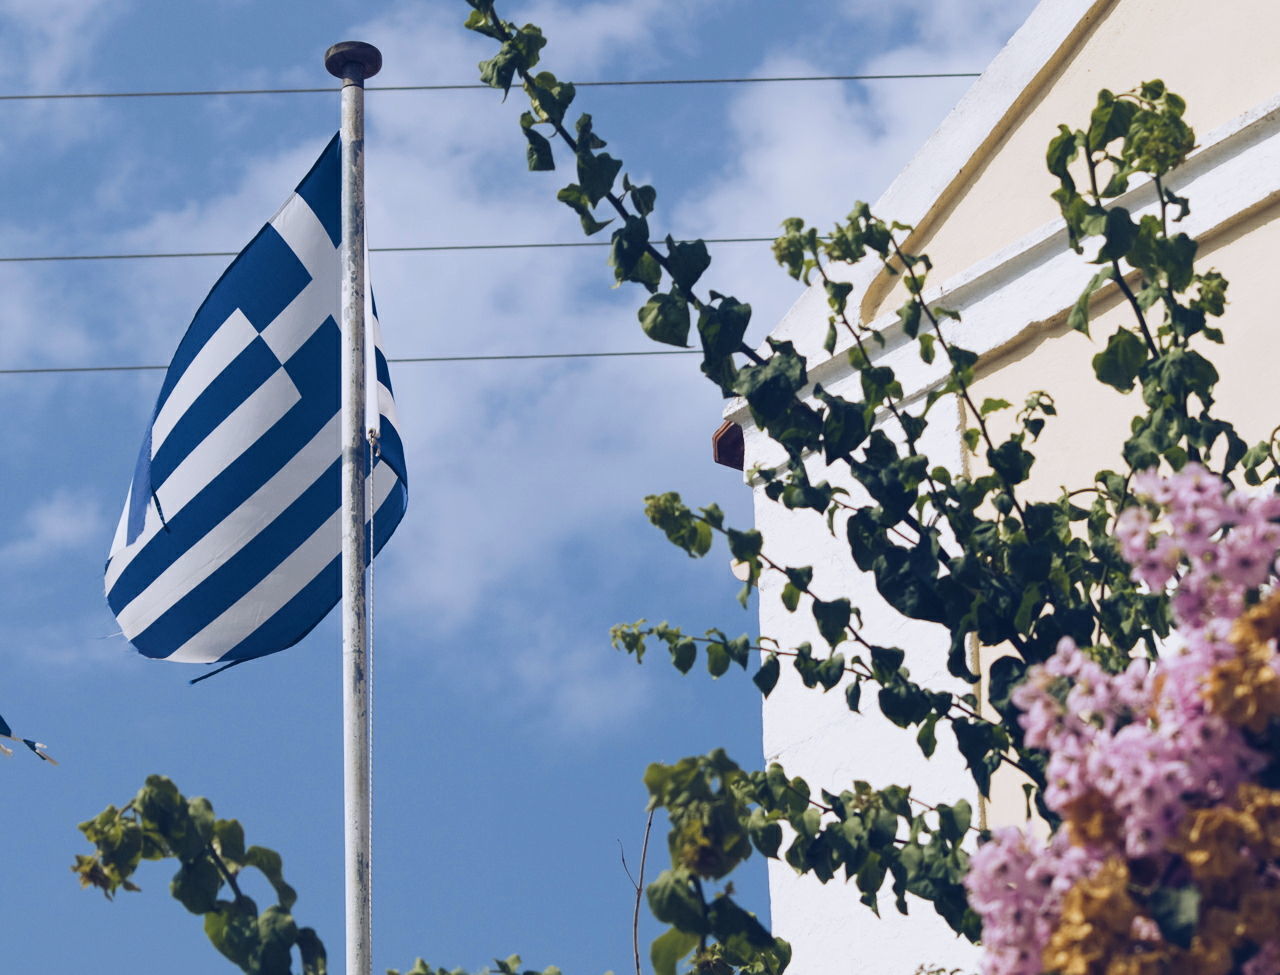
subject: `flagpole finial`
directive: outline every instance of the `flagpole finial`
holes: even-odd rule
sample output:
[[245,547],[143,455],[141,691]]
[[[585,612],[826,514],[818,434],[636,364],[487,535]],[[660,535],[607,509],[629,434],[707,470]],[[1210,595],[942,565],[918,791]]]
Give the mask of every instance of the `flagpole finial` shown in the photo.
[[371,44],[358,41],[344,41],[333,45],[325,52],[325,68],[334,76],[344,80],[358,83],[377,74],[382,67],[382,56],[379,50]]

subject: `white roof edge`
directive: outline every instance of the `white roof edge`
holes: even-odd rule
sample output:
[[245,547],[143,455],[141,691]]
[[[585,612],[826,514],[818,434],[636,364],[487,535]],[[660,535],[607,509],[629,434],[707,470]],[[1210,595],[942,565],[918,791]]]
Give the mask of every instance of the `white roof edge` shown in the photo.
[[924,218],[982,146],[1027,95],[1040,74],[1056,65],[1056,55],[1081,31],[1090,26],[1116,0],[1041,0],[1026,20],[874,205],[877,212],[885,218],[915,224]]
[[[885,219],[917,225],[930,213],[984,144],[1025,97],[1039,76],[1056,65],[1057,55],[1082,31],[1091,26],[1116,0],[1042,0],[980,76],[874,204],[873,212]],[[826,306],[823,289],[811,286],[797,299],[769,333],[771,337],[788,334],[792,324],[813,319],[813,305]],[[854,283],[854,295],[864,295],[880,272],[880,267],[860,264],[850,268],[846,279]],[[736,398],[726,403],[721,415],[746,427],[753,426],[744,400]]]

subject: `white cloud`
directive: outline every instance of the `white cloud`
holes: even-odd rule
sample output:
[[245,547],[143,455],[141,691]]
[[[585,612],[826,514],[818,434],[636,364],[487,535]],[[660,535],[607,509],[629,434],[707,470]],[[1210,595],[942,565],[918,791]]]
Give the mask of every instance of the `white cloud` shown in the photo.
[[[709,236],[752,236],[775,233],[782,219],[797,215],[822,229],[845,215],[857,199],[874,201],[938,125],[972,82],[967,79],[923,79],[853,84],[817,83],[743,86],[732,97],[728,111],[732,138],[722,165],[680,203],[678,231]],[[875,53],[850,67],[860,73],[954,72],[982,70],[1032,7],[1032,0],[910,0],[905,8],[850,1],[839,8],[860,38],[859,50]],[[716,255],[716,287],[753,299],[757,339],[780,320],[799,290],[777,269],[765,249],[721,247]],[[765,59],[755,72],[763,77],[829,74],[822,65],[785,51]]]
[[611,74],[638,65],[650,76],[656,63],[672,51],[680,51],[685,27],[698,12],[693,5],[677,0],[600,0],[588,3],[569,3],[564,0],[537,0],[526,8],[517,8],[518,15],[511,18],[519,22],[528,21],[539,25],[550,40],[547,50],[555,59],[557,75],[565,78],[586,77],[586,72],[599,72],[607,68]]
[[102,29],[112,17],[119,16],[128,5],[120,0],[40,0],[39,4],[25,0],[0,0],[0,33],[6,37],[6,60],[0,67],[0,78],[9,86],[20,79],[28,90],[46,90],[82,76],[87,54],[93,50]]
[[946,59],[957,54],[970,56],[970,70],[980,70],[1002,44],[1026,19],[1038,0],[901,0],[893,4],[869,4],[862,0],[845,0],[835,6],[837,11],[858,28],[897,36],[899,43],[893,45],[896,50],[918,53],[918,59],[912,62],[915,71],[938,56]]
[[98,500],[83,493],[58,489],[49,497],[30,508],[23,517],[16,536],[0,545],[0,565],[22,568],[36,562],[63,557],[69,552],[100,539],[105,528],[105,522]]
[[[380,565],[379,594],[382,610],[429,619],[433,634],[459,632],[499,600],[536,622],[530,640],[511,661],[521,678],[505,693],[529,701],[553,686],[565,727],[605,727],[638,706],[647,685],[595,662],[600,641],[575,649],[563,624],[539,611],[547,573],[581,571],[570,554],[574,546],[604,547],[637,524],[642,494],[678,487],[700,502],[741,490],[710,462],[708,443],[721,403],[691,358],[405,366],[393,371],[410,465],[411,509]],[[958,83],[855,87],[821,85],[742,87],[728,104],[730,136],[721,164],[675,208],[674,230],[713,236],[758,235],[793,213],[824,221],[844,212],[856,197],[878,193],[963,89]],[[370,94],[369,214],[372,245],[579,239],[576,218],[553,199],[557,177],[523,171],[516,96],[500,108],[493,92],[462,92],[445,105],[431,95]],[[646,348],[635,321],[636,293],[610,290],[602,251],[569,250],[374,256],[373,273],[389,356]],[[20,331],[13,357],[69,361],[162,361],[221,268],[217,260],[116,265],[101,288],[43,299],[36,269],[12,271]],[[120,234],[120,250],[217,249],[240,247],[285,198],[322,146],[318,140],[265,155],[240,157],[232,190],[156,214]],[[601,75],[659,62],[689,11],[672,0],[571,4],[545,0],[510,15],[542,23],[555,44],[552,67],[563,76]],[[352,31],[384,49],[384,84],[468,79],[493,45],[460,29],[460,5],[405,3]],[[709,284],[754,302],[761,329],[779,318],[797,290],[759,247],[719,248]],[[24,556],[105,536],[101,510],[70,494],[51,498],[5,547]],[[815,63],[777,54],[757,65],[760,74],[821,73]],[[77,322],[77,310],[106,299],[113,303],[112,327],[91,331]],[[960,61],[967,52],[955,45],[930,57]],[[877,56],[878,64],[906,54],[891,48]],[[154,395],[154,377],[133,380]],[[131,454],[141,426],[124,439]]]

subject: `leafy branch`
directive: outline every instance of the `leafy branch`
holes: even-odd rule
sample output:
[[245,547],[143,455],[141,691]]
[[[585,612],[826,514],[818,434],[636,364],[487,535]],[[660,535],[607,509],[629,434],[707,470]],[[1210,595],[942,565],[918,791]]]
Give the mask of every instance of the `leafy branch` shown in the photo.
[[[1137,502],[1130,488],[1134,472],[1209,459],[1225,477],[1237,471],[1255,485],[1280,477],[1274,438],[1249,449],[1230,424],[1212,415],[1217,372],[1195,345],[1224,337],[1210,321],[1224,314],[1226,282],[1217,272],[1195,270],[1196,243],[1175,228],[1190,205],[1169,188],[1168,178],[1195,145],[1182,100],[1155,80],[1118,95],[1102,90],[1085,129],[1062,127],[1046,153],[1071,248],[1096,240],[1096,272],[1068,313],[1067,325],[1088,335],[1090,309],[1098,293],[1114,283],[1134,316],[1134,326],[1117,328],[1091,362],[1098,381],[1125,394],[1141,387],[1141,401],[1122,451],[1123,466],[1047,498],[1031,484],[1035,442],[1058,410],[1050,393],[1037,391],[1018,409],[999,397],[976,401],[979,356],[955,343],[960,315],[924,300],[932,263],[898,241],[913,228],[879,219],[861,202],[826,234],[791,217],[772,248],[777,262],[792,278],[823,288],[830,311],[824,348],[830,357],[845,331],[850,372],[833,391],[811,381],[805,357],[790,342],[767,339],[767,357],[751,353],[744,341],[750,306],[710,290],[708,301],[692,293],[712,260],[702,241],[653,249],[646,224],[657,197],[652,187],[615,183],[624,164],[605,153],[590,116],[581,116],[570,135],[563,120],[574,91],[548,72],[532,73],[545,42],[537,27],[503,22],[490,0],[472,0],[468,26],[498,41],[499,53],[481,64],[481,78],[506,94],[518,78],[532,108],[521,117],[531,170],[553,169],[551,145],[536,129],[547,125],[576,157],[579,180],[559,192],[591,235],[621,217],[611,243],[615,280],[640,282],[652,295],[638,313],[643,330],[657,342],[685,345],[697,310],[704,371],[726,395],[742,397],[755,427],[784,450],[784,462],[752,471],[762,495],[788,509],[821,515],[833,535],[843,530],[854,567],[871,575],[884,602],[904,618],[936,624],[948,633],[947,669],[954,677],[984,686],[998,722],[985,719],[974,695],[932,689],[910,681],[902,649],[874,646],[848,598],[821,599],[813,592],[813,567],[786,567],[767,557],[762,533],[728,528],[715,504],[694,511],[673,493],[646,498],[646,513],[671,541],[694,558],[706,554],[719,533],[748,574],[740,598],[744,605],[766,571],[785,577],[779,598],[789,613],[809,596],[816,630],[829,654],[710,631],[696,638],[668,625],[615,627],[613,643],[641,658],[648,637],[666,642],[675,667],[688,673],[702,646],[713,677],[762,655],[752,680],[767,697],[788,658],[807,688],[843,685],[850,708],[858,710],[864,681],[878,684],[877,707],[892,723],[918,729],[917,742],[931,756],[937,722],[947,720],[980,795],[989,795],[992,771],[1007,764],[1028,775],[1028,794],[1053,827],[1057,822],[1043,802],[1045,754],[1025,745],[1012,692],[1028,670],[1069,639],[1111,670],[1121,669],[1140,645],[1153,655],[1171,627],[1167,596],[1141,590],[1130,577],[1112,531],[1121,512]],[[842,868],[872,907],[887,875],[902,911],[906,892],[923,897],[961,934],[978,935],[960,883],[967,862],[954,829],[957,804],[916,815],[907,790],[856,783],[849,792],[823,792],[821,803],[779,767],[746,773],[720,752],[648,770],[651,804],[670,813],[672,868],[650,886],[650,907],[670,928],[652,947],[658,975],[672,975],[683,958],[695,972],[772,972],[786,966],[780,941],[746,923],[720,928],[711,921],[727,893],[707,895],[703,885],[721,880],[754,849],[826,881]],[[872,254],[908,293],[894,323],[930,365],[941,355],[944,374],[915,409],[883,355],[885,335],[849,312],[853,287],[843,270]],[[972,474],[933,463],[921,449],[932,406],[952,395],[970,424],[961,440],[984,465]],[[1158,212],[1135,218],[1117,199],[1145,180],[1154,190]],[[985,674],[973,671],[974,646],[997,650]],[[786,822],[797,838],[783,855],[775,828]],[[994,416],[1008,409],[1012,430],[1001,438]],[[594,212],[604,202],[614,215],[603,221]],[[847,658],[837,647],[848,641],[859,649]]]

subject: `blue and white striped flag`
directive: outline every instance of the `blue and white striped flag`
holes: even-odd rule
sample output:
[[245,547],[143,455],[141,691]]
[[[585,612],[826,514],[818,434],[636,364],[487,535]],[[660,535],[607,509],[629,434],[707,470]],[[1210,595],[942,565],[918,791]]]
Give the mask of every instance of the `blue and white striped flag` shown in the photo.
[[[184,662],[241,661],[269,654],[296,644],[330,611],[340,597],[340,145],[336,135],[292,196],[225,271],[196,314],[169,367],[138,460],[104,576],[107,598],[125,636],[146,656]],[[375,554],[389,538],[407,508],[407,478],[386,360],[378,343],[376,318],[367,314],[371,329],[367,423],[376,433],[378,457],[370,476]]]

